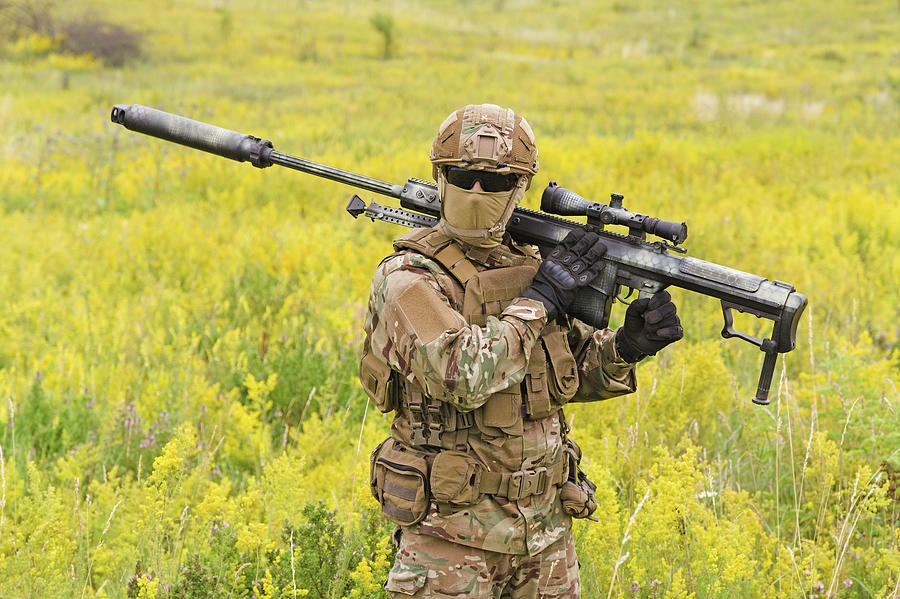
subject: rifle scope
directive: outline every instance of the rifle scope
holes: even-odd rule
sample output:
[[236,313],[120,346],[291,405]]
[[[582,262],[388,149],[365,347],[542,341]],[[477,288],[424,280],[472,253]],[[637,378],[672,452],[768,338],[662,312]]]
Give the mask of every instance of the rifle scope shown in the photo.
[[587,216],[589,224],[612,225],[621,225],[629,227],[630,235],[642,237],[645,232],[660,237],[677,245],[684,242],[687,236],[687,225],[683,222],[668,221],[645,215],[630,212],[622,207],[623,195],[615,193],[611,194],[610,206],[597,202],[591,202],[568,189],[559,186],[555,181],[551,181],[542,194],[541,211],[562,216]]

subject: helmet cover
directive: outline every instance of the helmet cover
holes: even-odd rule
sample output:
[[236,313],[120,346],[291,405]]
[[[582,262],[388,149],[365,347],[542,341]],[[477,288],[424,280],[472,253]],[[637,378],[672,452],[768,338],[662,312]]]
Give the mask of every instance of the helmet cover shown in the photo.
[[433,177],[437,181],[440,168],[444,166],[454,166],[476,170],[488,170],[500,173],[517,173],[525,176],[529,184],[538,167],[538,154],[532,129],[524,118],[513,111],[493,104],[469,105],[450,114],[442,124],[433,142],[430,158],[433,165]]

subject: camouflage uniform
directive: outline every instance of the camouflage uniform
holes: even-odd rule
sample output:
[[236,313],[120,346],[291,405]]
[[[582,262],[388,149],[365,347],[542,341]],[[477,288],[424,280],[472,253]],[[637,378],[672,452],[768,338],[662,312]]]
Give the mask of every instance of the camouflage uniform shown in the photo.
[[449,597],[508,597],[514,599],[536,597],[568,598],[580,596],[580,584],[577,559],[571,529],[534,557],[483,550],[421,534],[412,529],[397,528],[397,559],[386,587],[395,598],[411,595]]
[[[373,280],[366,319],[367,353],[386,363],[404,381],[413,383],[427,395],[465,414],[483,407],[489,398],[524,383],[532,352],[547,327],[547,313],[541,302],[519,297],[484,318],[484,325],[471,324],[462,316],[464,291],[458,281],[437,262],[406,248],[382,261]],[[572,547],[560,549],[560,543],[571,545],[571,518],[562,509],[557,486],[551,485],[544,492],[516,500],[489,494],[464,509],[442,511],[432,500],[424,519],[400,532],[398,558],[385,587],[400,597],[422,587],[428,581],[444,580],[440,564],[447,564],[446,543],[432,547],[422,541],[432,537],[495,554],[537,556],[546,551],[575,551]],[[495,472],[534,471],[563,460],[566,427],[561,408],[539,419],[519,418],[513,435],[499,435],[488,426],[470,426],[464,451],[476,457],[487,470]],[[622,361],[615,352],[614,331],[593,329],[567,316],[551,327],[563,334],[577,364],[580,385],[572,401],[591,401],[634,392],[636,387],[633,365]],[[521,265],[526,256],[534,256],[534,251],[507,243],[482,254],[479,261],[471,260],[479,271]],[[411,413],[401,402],[392,425],[392,438],[411,446]],[[577,595],[577,567],[572,575],[568,564],[569,580],[564,586]],[[454,589],[465,584],[460,580],[465,570],[454,569]],[[477,577],[468,582],[473,593],[478,585],[492,585]],[[428,316],[409,314],[410,306],[421,306]],[[402,249],[404,237],[395,244]],[[463,555],[473,555],[459,548]]]

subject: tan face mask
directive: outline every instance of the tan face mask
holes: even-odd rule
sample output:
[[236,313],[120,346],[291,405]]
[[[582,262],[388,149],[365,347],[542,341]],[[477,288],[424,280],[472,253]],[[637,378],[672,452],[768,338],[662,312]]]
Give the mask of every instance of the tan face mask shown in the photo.
[[441,218],[439,226],[446,235],[465,244],[480,248],[493,248],[501,243],[506,224],[515,208],[524,196],[527,185],[526,177],[520,177],[517,185],[512,191],[492,192],[466,190],[449,184],[442,173],[438,174],[438,187],[441,200]]

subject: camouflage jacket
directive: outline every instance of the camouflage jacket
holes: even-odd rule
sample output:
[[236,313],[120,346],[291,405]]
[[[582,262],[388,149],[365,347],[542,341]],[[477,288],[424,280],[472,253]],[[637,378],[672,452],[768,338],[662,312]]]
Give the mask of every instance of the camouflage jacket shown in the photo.
[[[519,296],[495,316],[488,316],[484,327],[468,323],[461,313],[461,286],[438,262],[415,252],[404,250],[386,258],[379,266],[373,279],[364,328],[371,351],[407,380],[416,383],[428,396],[449,403],[462,413],[478,409],[494,394],[521,383],[527,372],[532,351],[548,321],[543,303]],[[448,514],[441,514],[433,503],[425,519],[415,526],[418,533],[440,537],[468,546],[509,554],[534,555],[564,535],[571,527],[571,518],[562,511],[556,486],[541,494],[514,500],[488,494],[473,506]],[[567,331],[567,341],[577,363],[580,385],[573,401],[593,401],[635,392],[636,382],[633,365],[620,360],[614,344],[615,331],[595,329],[566,316],[558,321]],[[561,409],[542,419],[523,418],[522,434],[496,438],[476,433],[468,435],[468,452],[477,456],[490,470],[511,472],[533,469],[560,461],[564,447],[565,424]],[[494,249],[477,265],[478,270],[513,265],[521,252],[510,243]],[[391,435],[404,442],[402,413],[396,413]],[[427,318],[409,315],[409,293],[417,299],[415,305],[427,310]]]

